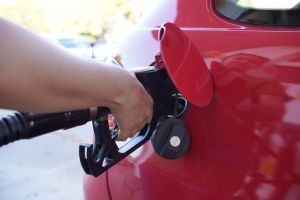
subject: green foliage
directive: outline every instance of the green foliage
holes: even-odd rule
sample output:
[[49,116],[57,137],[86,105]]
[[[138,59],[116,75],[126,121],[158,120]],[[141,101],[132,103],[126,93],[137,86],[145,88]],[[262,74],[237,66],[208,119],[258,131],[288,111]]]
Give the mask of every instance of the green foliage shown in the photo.
[[7,4],[1,5],[0,3],[0,15],[9,19],[19,24],[21,24],[33,30],[40,32],[44,32],[49,31],[49,27],[45,24],[46,18],[44,8],[39,5],[34,3],[34,0],[28,0],[24,1],[19,1],[18,3],[14,4]]
[[9,19],[25,26],[36,32],[59,32],[81,34],[102,39],[106,34],[110,34],[115,28],[118,22],[125,20],[128,26],[136,22],[137,16],[133,14],[131,4],[140,3],[141,0],[61,0],[53,0],[49,1],[43,0],[14,0],[12,4],[0,4],[0,15],[5,18]]
[[244,7],[253,8],[254,7],[253,4],[254,1],[252,0],[238,0],[237,3],[239,6]]

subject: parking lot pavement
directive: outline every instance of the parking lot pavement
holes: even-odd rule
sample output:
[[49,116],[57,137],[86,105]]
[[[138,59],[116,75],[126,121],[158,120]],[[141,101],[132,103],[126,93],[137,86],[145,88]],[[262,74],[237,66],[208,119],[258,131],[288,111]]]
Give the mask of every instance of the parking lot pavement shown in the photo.
[[[0,199],[11,200],[22,200],[26,199],[41,200],[51,200],[55,199],[60,200],[68,199],[77,200],[83,199],[82,183],[83,175],[78,155],[78,146],[80,142],[88,141],[92,141],[92,128],[90,123],[83,126],[65,131],[59,131],[29,140],[20,141],[4,146],[0,148]],[[6,115],[8,112],[0,110],[0,116]]]

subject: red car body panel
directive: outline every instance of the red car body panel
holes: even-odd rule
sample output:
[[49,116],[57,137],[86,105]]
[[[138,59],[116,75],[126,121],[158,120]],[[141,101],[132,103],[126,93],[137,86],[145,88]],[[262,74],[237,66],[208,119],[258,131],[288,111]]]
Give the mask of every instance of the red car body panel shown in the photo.
[[92,176],[85,176],[84,179],[84,189],[85,199],[99,199],[101,196],[101,199],[110,199],[110,192],[107,183],[107,173],[104,173],[103,175],[96,178]]
[[[300,28],[279,28],[247,25],[227,20],[216,12],[212,0],[165,0],[159,2],[151,13],[141,21],[133,32],[118,47],[124,66],[132,67],[148,65],[154,61],[154,57],[159,50],[158,27],[167,22],[173,23],[181,29],[193,43],[199,52],[209,70],[213,85],[213,95],[210,103],[206,106],[199,106],[191,105],[183,120],[190,133],[191,139],[191,145],[187,155],[177,160],[167,160],[160,157],[155,153],[150,142],[146,144],[108,171],[108,183],[104,181],[105,174],[98,178],[86,177],[85,186],[86,199],[110,199],[105,191],[108,184],[112,199],[202,199],[206,200],[227,199],[280,200],[300,200]],[[185,83],[190,85],[188,77],[184,77]]]

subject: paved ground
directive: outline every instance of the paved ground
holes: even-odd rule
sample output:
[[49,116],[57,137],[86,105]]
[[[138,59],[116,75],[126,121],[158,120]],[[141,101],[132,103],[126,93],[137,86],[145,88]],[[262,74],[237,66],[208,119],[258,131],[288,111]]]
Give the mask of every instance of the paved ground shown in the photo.
[[[91,123],[77,128],[71,129],[67,131],[61,131],[53,133],[30,140],[19,141],[0,148],[0,200],[22,200],[26,199],[33,200],[54,200],[52,199],[62,200],[66,199],[79,200],[83,199],[82,184],[83,171],[82,171],[78,155],[78,146],[80,142],[87,141],[91,141],[92,135],[92,130]],[[8,112],[4,110],[0,110],[0,116],[6,115]]]

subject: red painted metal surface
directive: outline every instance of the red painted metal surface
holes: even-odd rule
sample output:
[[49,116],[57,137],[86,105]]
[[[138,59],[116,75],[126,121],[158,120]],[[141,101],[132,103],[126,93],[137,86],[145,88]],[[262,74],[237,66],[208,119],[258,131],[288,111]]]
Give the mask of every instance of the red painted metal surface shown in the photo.
[[85,199],[94,199],[109,200],[111,199],[108,186],[107,183],[107,173],[104,173],[104,174],[98,177],[99,178],[95,178],[92,176],[85,176],[84,179],[84,195]]
[[177,26],[171,23],[166,23],[162,25],[159,31],[160,51],[163,62],[167,70],[169,75],[176,87],[187,100],[192,104],[196,106],[207,106],[210,102],[212,98],[213,90],[212,82],[210,74],[206,65],[201,55],[196,48],[192,41],[188,38],[184,32],[180,30]]
[[[225,20],[215,11],[211,0],[163,0],[157,6],[119,46],[119,52],[122,57],[124,66],[143,66],[152,63],[156,54],[159,50],[158,27],[168,21],[173,23],[180,27],[196,46],[211,74],[214,88],[213,98],[209,105],[202,107],[192,105],[186,115],[184,121],[191,134],[191,146],[187,155],[181,159],[169,161],[161,158],[154,153],[151,143],[147,143],[133,154],[109,171],[109,185],[113,199],[195,199],[214,200],[218,199],[289,200],[300,200],[300,29],[260,27],[241,24]],[[101,178],[86,181],[85,188],[93,185],[97,198],[90,196],[87,191],[87,199],[99,199],[102,191],[106,187]]]

